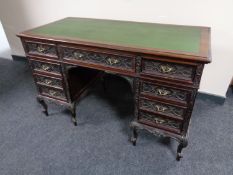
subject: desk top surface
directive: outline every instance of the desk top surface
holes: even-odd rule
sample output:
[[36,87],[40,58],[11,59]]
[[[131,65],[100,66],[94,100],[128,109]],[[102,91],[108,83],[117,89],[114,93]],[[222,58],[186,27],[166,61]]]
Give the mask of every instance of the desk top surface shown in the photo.
[[206,27],[201,27],[185,26],[161,24],[152,23],[130,22],[126,21],[106,20],[82,18],[66,18],[61,20],[53,22],[31,30],[21,33],[24,35],[41,36],[45,38],[50,38],[62,40],[83,41],[110,45],[123,46],[137,49],[137,48],[150,50],[153,51],[162,51],[174,53],[178,53],[186,55],[192,55],[196,56],[203,57],[202,59],[208,59],[209,55],[209,42],[210,28]]

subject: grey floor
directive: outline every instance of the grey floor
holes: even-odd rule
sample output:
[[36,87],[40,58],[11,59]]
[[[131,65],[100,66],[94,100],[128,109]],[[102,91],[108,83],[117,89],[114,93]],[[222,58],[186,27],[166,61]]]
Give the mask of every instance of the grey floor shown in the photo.
[[50,104],[49,107],[50,117],[45,117],[35,99],[36,91],[28,66],[23,62],[0,59],[0,175],[69,175],[73,174],[82,175],[106,175],[110,174],[135,175],[177,174],[186,175],[221,175],[233,174],[233,95],[230,89],[227,95],[224,105],[201,96],[198,96],[195,105],[189,132],[189,145],[183,152],[185,157],[179,162],[175,161],[175,156],[177,143],[172,140],[157,138],[145,132],[140,133],[137,146],[134,148],[128,140],[129,132],[128,126],[133,117],[132,95],[128,84],[123,79],[111,77],[107,79],[107,93],[104,93],[99,83],[93,88],[90,94],[77,105],[78,127],[73,126],[69,113],[66,109]]

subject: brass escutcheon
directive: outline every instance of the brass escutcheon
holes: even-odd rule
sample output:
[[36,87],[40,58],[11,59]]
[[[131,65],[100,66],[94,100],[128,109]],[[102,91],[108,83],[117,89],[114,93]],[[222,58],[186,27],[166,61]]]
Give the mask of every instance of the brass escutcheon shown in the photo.
[[50,67],[47,65],[43,64],[42,67],[43,70],[48,71]]
[[163,73],[169,73],[175,70],[174,67],[172,67],[168,65],[160,65],[160,69],[161,69]]
[[37,51],[41,53],[43,53],[46,49],[41,45],[40,44],[37,48]]
[[156,111],[160,112],[164,112],[167,108],[159,105],[155,105],[155,107]]
[[113,65],[119,63],[119,60],[114,58],[108,58],[107,60],[110,65]]
[[163,89],[157,89],[158,95],[162,96],[166,96],[166,95],[170,94],[170,91]]
[[56,91],[52,90],[49,90],[49,94],[53,96],[57,95],[56,94]]
[[52,80],[46,79],[45,80],[45,84],[50,85],[52,82]]
[[165,122],[165,120],[160,119],[156,118],[154,119],[157,124],[161,124]]
[[73,54],[75,58],[83,58],[84,56],[85,55],[79,52],[74,52]]

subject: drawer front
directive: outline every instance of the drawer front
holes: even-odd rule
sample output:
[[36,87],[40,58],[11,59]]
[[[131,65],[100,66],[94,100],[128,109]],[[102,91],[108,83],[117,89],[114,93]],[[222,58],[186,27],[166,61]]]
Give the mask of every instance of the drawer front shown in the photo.
[[49,86],[58,87],[56,88],[61,88],[61,89],[63,88],[62,81],[61,79],[57,79],[43,76],[37,75],[35,75],[36,82],[41,85]]
[[162,85],[161,85],[154,83],[146,82],[142,81],[141,84],[140,90],[141,94],[144,94],[153,97],[157,97],[162,99],[166,99],[166,100],[178,102],[182,104],[187,105],[189,101],[190,97],[191,99],[192,91],[190,90],[185,90],[173,87]]
[[182,122],[162,117],[162,116],[155,114],[147,113],[149,112],[140,111],[139,114],[139,122],[150,125],[167,130],[171,130],[177,133],[181,133],[180,132],[182,128]]
[[33,55],[46,56],[51,57],[58,58],[57,50],[55,45],[53,44],[48,44],[37,42],[26,41],[25,44],[26,44],[26,48],[28,53]]
[[42,96],[43,95],[48,96],[54,98],[64,100],[66,101],[66,97],[65,93],[61,90],[59,90],[43,86],[39,86],[39,90]]
[[100,53],[93,51],[88,51],[80,49],[66,48],[62,47],[61,50],[62,50],[63,58],[64,59],[74,60],[82,62],[94,64],[103,66],[115,68],[123,70],[127,70],[133,72],[134,70],[134,62],[135,62],[133,58],[128,56],[117,56],[113,54],[101,53]]
[[171,117],[173,118],[184,119],[185,114],[186,112],[186,108],[184,107],[179,107],[169,104],[168,104],[161,102],[151,100],[144,98],[140,98],[139,108],[142,109],[153,112],[157,114],[159,114]]
[[151,60],[147,59],[143,59],[142,64],[142,73],[148,74],[162,78],[168,78],[180,80],[185,81],[193,82],[195,75],[196,66],[181,64],[167,62]]
[[42,62],[31,60],[30,60],[32,68],[36,71],[44,72],[48,73],[61,74],[61,66],[59,64],[55,64]]

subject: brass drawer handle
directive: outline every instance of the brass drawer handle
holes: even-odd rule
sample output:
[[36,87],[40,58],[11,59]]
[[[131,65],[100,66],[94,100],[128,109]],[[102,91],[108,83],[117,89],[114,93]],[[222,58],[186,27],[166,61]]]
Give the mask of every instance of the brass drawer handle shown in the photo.
[[41,66],[43,70],[48,71],[50,67],[47,65],[42,64],[44,65]]
[[114,58],[108,58],[107,60],[110,65],[113,65],[119,63],[119,60]]
[[174,71],[175,69],[175,68],[168,65],[160,65],[160,69],[162,72],[163,73],[169,73]]
[[158,105],[155,105],[155,107],[156,111],[161,112],[166,112],[164,111],[168,108]]
[[46,79],[44,80],[45,84],[50,85],[52,82],[52,80]]
[[156,118],[154,119],[155,123],[160,124],[166,123],[165,122],[165,120],[160,119]]
[[73,54],[75,58],[83,58],[84,56],[85,55],[79,52],[74,52]]
[[157,89],[158,95],[162,96],[166,96],[170,94],[170,91],[163,89]]
[[53,96],[57,96],[56,95],[57,92],[53,90],[49,90],[49,94]]
[[47,49],[41,45],[40,44],[37,48],[37,51],[41,53],[42,53]]

